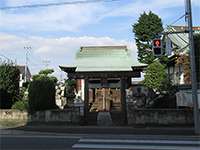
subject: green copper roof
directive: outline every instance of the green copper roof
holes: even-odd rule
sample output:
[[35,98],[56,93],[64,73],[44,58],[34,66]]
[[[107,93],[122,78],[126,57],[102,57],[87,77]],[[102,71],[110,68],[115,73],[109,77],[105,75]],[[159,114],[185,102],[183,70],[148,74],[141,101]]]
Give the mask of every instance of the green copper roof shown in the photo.
[[134,63],[129,50],[128,50],[126,46],[98,46],[96,47],[93,46],[89,47],[82,47],[81,46],[80,51],[77,52],[76,56],[76,60],[74,65],[72,65],[77,67],[76,70],[77,72],[92,71],[132,71],[132,66],[144,66],[144,64],[137,63],[139,62]]
[[[177,47],[179,52],[189,52],[189,49],[188,42],[189,44],[188,39],[188,33],[178,33],[176,34],[168,34],[169,39],[171,40],[173,44]],[[167,29],[168,32],[173,32],[178,30],[174,27],[172,25],[171,27],[170,25]]]

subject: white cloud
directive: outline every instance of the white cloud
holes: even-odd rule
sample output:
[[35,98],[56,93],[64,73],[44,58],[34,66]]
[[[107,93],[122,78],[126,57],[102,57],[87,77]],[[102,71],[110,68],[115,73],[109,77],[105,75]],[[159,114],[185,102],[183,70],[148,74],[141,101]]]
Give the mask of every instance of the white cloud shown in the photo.
[[[80,47],[81,46],[86,46],[119,45],[127,45],[130,50],[131,48],[133,56],[133,59],[136,59],[137,55],[136,48],[135,44],[127,41],[122,40],[118,40],[108,37],[92,37],[88,36],[78,37],[67,37],[55,38],[33,37],[28,37],[28,38],[16,36],[15,35],[3,34],[0,33],[0,52],[9,57],[10,55],[8,54],[16,53],[15,58],[18,59],[18,62],[23,64],[25,61],[25,50],[22,48],[25,46],[30,46],[32,47],[31,51],[32,51],[29,55],[30,59],[29,60],[30,67],[32,72],[35,73],[41,69],[43,60],[49,60],[51,61],[50,66],[53,67],[58,73],[59,69],[58,66],[61,65],[72,64],[75,58],[75,54]],[[5,50],[7,51],[2,51]],[[38,66],[35,65],[37,64]]]
[[[179,7],[183,8],[183,11],[177,13],[184,13],[184,0],[134,0],[136,1],[131,1],[127,3],[127,2],[119,6],[117,6],[117,2],[115,3],[117,7],[113,6],[112,7],[112,3],[96,3],[73,5],[67,5],[55,7],[47,7],[27,9],[12,10],[4,11],[0,11],[0,28],[3,28],[15,31],[30,31],[31,33],[35,32],[50,31],[61,31],[65,32],[66,31],[75,32],[86,26],[86,25],[96,23],[100,21],[105,18],[114,17],[126,16],[131,17],[135,19],[138,15],[144,11],[147,11],[151,10],[158,14],[163,18],[168,18],[174,15],[174,19],[175,18],[182,14],[177,14],[173,11],[167,11],[171,8],[175,7]],[[25,5],[46,3],[59,2],[65,2],[68,0],[42,0],[44,1],[38,0],[6,0],[6,6],[10,6]],[[192,0],[192,4],[196,6],[200,7],[199,0]]]
[[[21,30],[42,31],[76,31],[81,27],[88,24],[94,23],[99,14],[104,12],[104,8],[102,5],[98,4],[85,4],[83,5],[67,5],[56,7],[50,7],[46,8],[42,7],[42,8],[23,9],[15,10],[1,11],[0,14],[0,27],[13,29],[16,30]],[[13,6],[26,4],[30,4],[30,2],[28,3],[24,3],[28,1],[24,1],[26,0],[20,1],[11,1],[11,0],[7,2],[8,6]]]

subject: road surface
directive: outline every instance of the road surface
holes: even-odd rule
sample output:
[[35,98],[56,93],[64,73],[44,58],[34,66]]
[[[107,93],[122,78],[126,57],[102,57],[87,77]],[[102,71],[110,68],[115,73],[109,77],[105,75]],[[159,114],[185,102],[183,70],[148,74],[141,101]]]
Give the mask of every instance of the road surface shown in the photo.
[[1,140],[0,138],[1,145],[0,149],[3,150],[82,150],[86,149],[93,150],[91,149],[98,150],[123,150],[127,149],[138,150],[200,150],[200,141],[198,136],[188,136],[152,135],[117,135],[107,134],[109,135],[103,134],[104,135],[96,134],[62,134],[48,133],[26,132],[14,134],[14,132],[5,134],[1,134]]

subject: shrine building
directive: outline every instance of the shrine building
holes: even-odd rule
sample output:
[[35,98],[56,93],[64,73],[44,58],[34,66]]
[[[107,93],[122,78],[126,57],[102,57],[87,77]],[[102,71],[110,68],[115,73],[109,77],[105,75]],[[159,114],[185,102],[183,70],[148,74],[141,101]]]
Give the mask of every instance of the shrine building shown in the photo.
[[135,63],[132,58],[130,50],[128,50],[126,46],[90,46],[86,47],[81,47],[79,51],[77,52],[75,60],[75,64],[71,65],[61,66],[59,67],[65,72],[66,72],[69,79],[76,79],[76,89],[80,95],[81,99],[84,101],[84,115],[85,121],[89,124],[95,124],[96,122],[98,112],[105,111],[110,112],[113,122],[117,124],[126,124],[127,120],[126,109],[126,91],[131,85],[131,79],[133,78],[140,77],[142,72],[146,66],[145,64]]

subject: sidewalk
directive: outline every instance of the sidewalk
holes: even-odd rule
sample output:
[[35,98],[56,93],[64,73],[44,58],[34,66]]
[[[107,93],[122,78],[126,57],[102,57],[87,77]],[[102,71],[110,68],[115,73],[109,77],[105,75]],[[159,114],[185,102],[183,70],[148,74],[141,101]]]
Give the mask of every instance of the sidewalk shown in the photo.
[[194,128],[190,127],[141,127],[135,128],[137,127],[123,126],[112,126],[108,127],[92,126],[73,126],[53,125],[27,125],[29,126],[16,127],[18,128],[7,129],[10,130],[25,131],[51,133],[59,133],[78,134],[112,134],[116,135],[120,134],[133,135],[182,135],[189,136],[194,135]]

